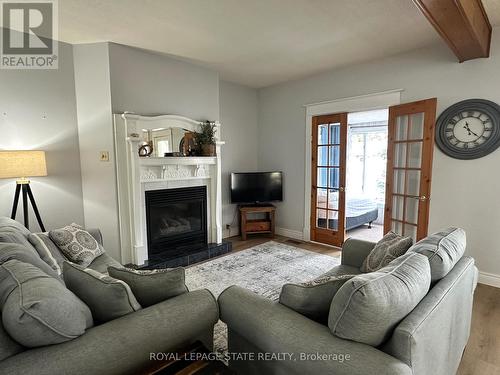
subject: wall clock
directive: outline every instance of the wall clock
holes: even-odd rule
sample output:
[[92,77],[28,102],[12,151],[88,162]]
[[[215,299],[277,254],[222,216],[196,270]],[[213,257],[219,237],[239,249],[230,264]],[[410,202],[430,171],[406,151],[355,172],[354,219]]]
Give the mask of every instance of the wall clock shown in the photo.
[[485,156],[497,149],[500,145],[500,106],[493,102],[481,99],[471,99],[456,103],[448,108],[439,116],[436,126],[436,142],[439,148],[446,154],[451,157],[459,159],[475,159]]

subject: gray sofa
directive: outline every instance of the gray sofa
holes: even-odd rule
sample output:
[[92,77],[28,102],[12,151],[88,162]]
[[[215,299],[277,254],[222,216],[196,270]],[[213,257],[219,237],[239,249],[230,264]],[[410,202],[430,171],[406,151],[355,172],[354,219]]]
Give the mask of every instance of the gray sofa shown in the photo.
[[[35,348],[24,348],[11,338],[0,323],[0,374],[46,375],[67,374],[136,374],[151,366],[150,353],[175,351],[196,341],[202,341],[207,348],[212,348],[214,324],[218,321],[218,308],[215,298],[207,289],[189,292],[89,329],[81,336],[65,343]],[[18,223],[6,218],[0,218],[0,242],[18,243],[26,247],[27,252],[36,252],[27,239],[29,231]],[[89,267],[102,272],[110,265],[120,265],[105,253],[93,261]],[[9,256],[2,256],[2,249],[7,249],[7,244],[0,243],[0,261],[6,261]],[[90,232],[102,245],[102,239],[99,231],[95,230]]]
[[[229,362],[229,366],[239,374],[327,374],[344,375],[379,374],[448,375],[455,374],[469,336],[473,296],[477,272],[473,259],[460,254],[453,262],[447,256],[430,260],[431,272],[436,261],[452,269],[444,275],[436,275],[428,293],[408,315],[396,325],[388,339],[378,347],[340,338],[332,334],[328,326],[315,322],[279,303],[269,300],[237,286],[226,289],[219,297],[221,320],[227,323],[229,351],[253,353],[253,359],[241,358]],[[327,274],[360,274],[360,266],[375,244],[350,238],[345,243],[342,250],[341,264]],[[304,359],[304,353],[338,355],[327,360]],[[294,360],[285,356],[263,360],[265,353],[292,353]],[[350,355],[348,361],[343,356]]]

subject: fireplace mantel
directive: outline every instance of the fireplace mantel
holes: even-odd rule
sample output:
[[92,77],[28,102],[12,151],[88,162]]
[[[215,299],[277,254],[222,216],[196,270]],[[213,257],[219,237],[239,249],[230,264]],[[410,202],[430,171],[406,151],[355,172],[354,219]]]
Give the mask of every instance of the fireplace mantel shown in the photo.
[[221,146],[225,143],[219,140],[220,124],[216,123],[216,157],[139,157],[138,150],[141,140],[139,135],[142,130],[146,130],[162,128],[182,128],[188,131],[199,131],[199,127],[203,122],[176,115],[144,116],[128,113],[114,115],[116,164],[118,188],[118,196],[120,237],[122,262],[126,263],[143,264],[148,258],[145,204],[145,191],[194,186],[207,186],[208,199],[207,208],[208,218],[207,223],[208,241],[214,243],[222,243],[221,157]]

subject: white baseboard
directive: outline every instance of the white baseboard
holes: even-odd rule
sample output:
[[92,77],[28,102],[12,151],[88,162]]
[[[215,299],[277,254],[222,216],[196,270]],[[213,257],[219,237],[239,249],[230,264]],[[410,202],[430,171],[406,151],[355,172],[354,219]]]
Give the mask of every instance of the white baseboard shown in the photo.
[[275,232],[277,233],[276,234],[280,235],[299,240],[303,240],[304,236],[303,237],[303,232],[289,229],[285,228],[276,227]]
[[493,274],[484,272],[479,272],[479,279],[478,281],[479,283],[495,287],[500,288],[500,275]]

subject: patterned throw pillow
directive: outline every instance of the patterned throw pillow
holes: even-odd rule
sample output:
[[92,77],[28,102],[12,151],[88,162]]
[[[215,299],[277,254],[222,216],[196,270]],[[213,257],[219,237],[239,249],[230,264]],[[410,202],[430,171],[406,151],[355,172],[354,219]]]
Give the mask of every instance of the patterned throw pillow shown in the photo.
[[135,270],[126,268],[108,267],[108,272],[110,276],[123,281],[129,285],[136,298],[143,307],[147,307],[184,293],[189,292],[185,283],[185,268],[145,270]]
[[391,231],[384,236],[375,246],[364,261],[360,269],[363,273],[376,271],[388,265],[393,260],[406,253],[407,250],[411,247],[413,240],[409,237],[403,237]]
[[91,234],[78,225],[74,223],[63,228],[50,231],[49,234],[50,239],[55,243],[66,257],[71,261],[81,266],[86,267],[96,258],[104,253],[103,249]]
[[323,323],[327,322],[331,301],[336,293],[343,284],[355,275],[347,275],[325,276],[323,275],[311,281],[298,284],[285,284],[282,288],[279,300],[280,303],[309,318],[316,321]]
[[64,280],[68,289],[77,295],[90,309],[95,321],[102,323],[109,321],[141,309],[141,305],[138,302],[128,284],[121,280],[109,276],[88,268],[84,268],[75,264],[68,262],[63,263],[63,270]]

